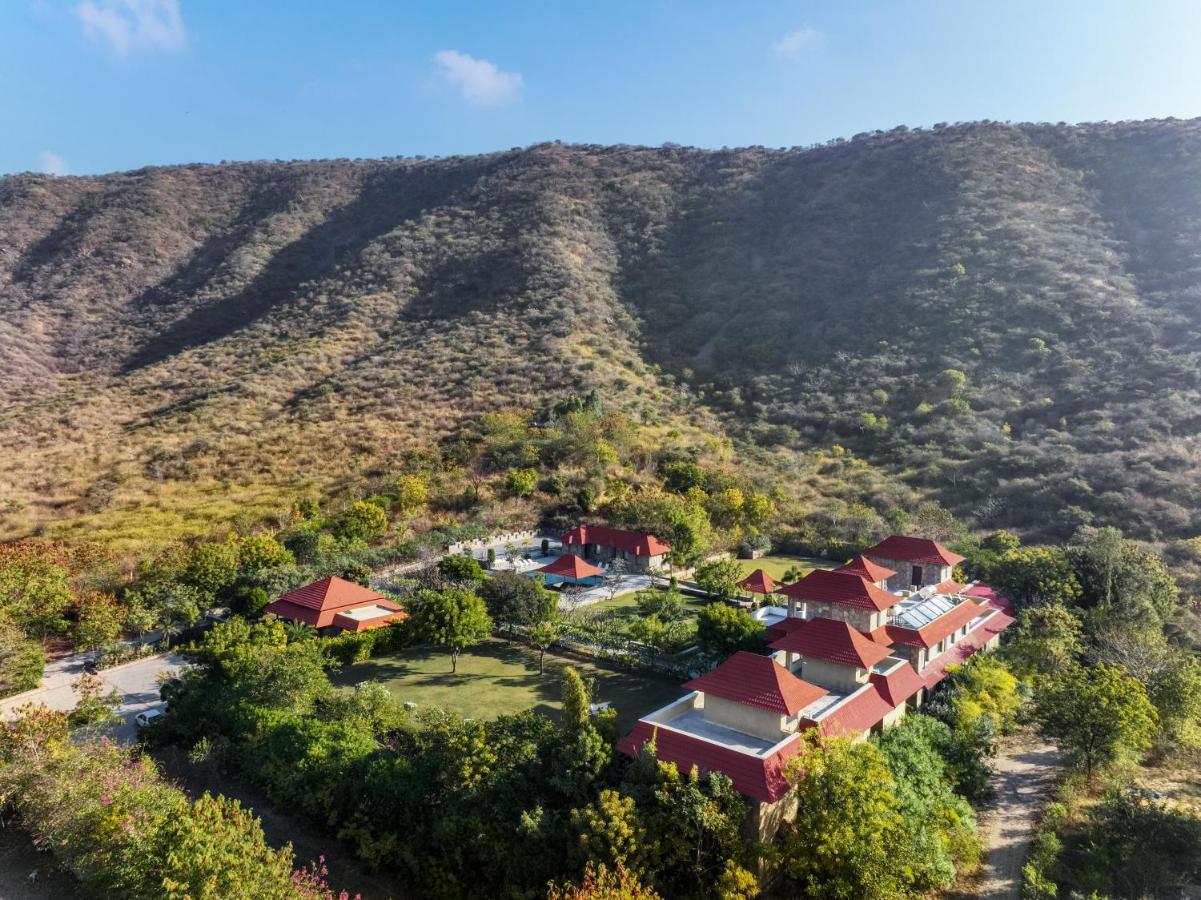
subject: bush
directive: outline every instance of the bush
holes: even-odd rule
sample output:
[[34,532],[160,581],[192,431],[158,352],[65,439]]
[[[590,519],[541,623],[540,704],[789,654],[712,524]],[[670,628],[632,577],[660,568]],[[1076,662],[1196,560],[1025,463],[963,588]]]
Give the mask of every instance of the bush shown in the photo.
[[45,656],[39,643],[24,635],[16,626],[6,622],[0,622],[0,696],[7,696],[36,688],[40,683],[45,664]]

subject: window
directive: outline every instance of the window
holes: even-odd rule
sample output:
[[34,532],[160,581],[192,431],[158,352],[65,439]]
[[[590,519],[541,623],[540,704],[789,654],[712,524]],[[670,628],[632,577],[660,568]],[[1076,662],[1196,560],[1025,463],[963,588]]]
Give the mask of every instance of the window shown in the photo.
[[911,585],[919,587],[923,585],[922,572],[922,567],[915,565],[912,569]]

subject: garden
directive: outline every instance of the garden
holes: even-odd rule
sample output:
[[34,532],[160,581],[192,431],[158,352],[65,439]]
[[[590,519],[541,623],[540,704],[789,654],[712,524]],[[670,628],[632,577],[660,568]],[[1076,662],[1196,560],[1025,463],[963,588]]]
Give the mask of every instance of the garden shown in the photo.
[[540,673],[538,653],[525,645],[492,638],[461,653],[456,674],[451,673],[450,653],[430,647],[414,648],[348,666],[331,678],[335,685],[349,688],[364,682],[382,685],[399,701],[416,704],[417,708],[443,708],[477,720],[533,710],[557,720],[561,715],[560,693],[563,667],[572,666],[590,683],[594,701],[613,705],[623,730],[631,727],[639,717],[676,699],[681,692],[677,681],[629,671],[619,671],[547,653],[544,672]]

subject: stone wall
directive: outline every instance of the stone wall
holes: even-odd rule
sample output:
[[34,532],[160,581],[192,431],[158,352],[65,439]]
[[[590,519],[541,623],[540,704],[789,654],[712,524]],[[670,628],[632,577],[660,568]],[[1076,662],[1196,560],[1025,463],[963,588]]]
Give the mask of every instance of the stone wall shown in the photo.
[[871,561],[895,571],[895,575],[889,578],[886,583],[886,589],[894,592],[913,588],[913,569],[920,569],[922,574],[921,585],[926,586],[937,584],[951,578],[952,567],[923,564],[916,564],[908,561],[894,560],[876,556],[870,556]]

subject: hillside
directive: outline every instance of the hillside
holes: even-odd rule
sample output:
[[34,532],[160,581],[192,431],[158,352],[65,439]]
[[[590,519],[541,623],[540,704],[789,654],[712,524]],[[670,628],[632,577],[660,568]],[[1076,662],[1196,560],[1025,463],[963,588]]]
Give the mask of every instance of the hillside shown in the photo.
[[0,535],[123,529],[138,521],[201,530],[235,517],[278,513],[303,489],[338,491],[370,479],[410,453],[448,439],[482,413],[590,389],[646,427],[731,437],[815,489],[838,477],[837,458],[808,453],[843,446],[977,525],[1062,536],[1084,522],[1117,524],[1136,536],[1159,541],[1201,534],[1198,438],[1201,416],[1201,120],[1075,126],[979,124],[877,133],[804,150],[724,150],[546,145],[471,158],[190,165],[92,177],[7,176],[0,181]]

